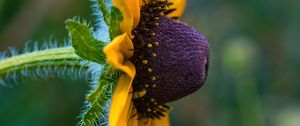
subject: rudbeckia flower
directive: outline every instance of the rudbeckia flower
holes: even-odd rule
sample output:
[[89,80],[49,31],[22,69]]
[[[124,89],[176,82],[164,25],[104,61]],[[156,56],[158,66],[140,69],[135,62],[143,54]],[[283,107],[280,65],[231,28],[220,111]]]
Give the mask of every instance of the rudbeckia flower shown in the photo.
[[113,39],[111,43],[104,48],[104,52],[107,58],[107,62],[123,72],[113,93],[111,106],[109,114],[109,126],[169,126],[169,115],[170,107],[165,104],[179,99],[195,91],[201,87],[206,79],[208,67],[208,62],[209,52],[207,40],[204,35],[192,27],[177,20],[183,12],[186,2],[185,0],[112,0],[113,5],[121,11],[123,15],[123,19],[120,25],[121,34]]

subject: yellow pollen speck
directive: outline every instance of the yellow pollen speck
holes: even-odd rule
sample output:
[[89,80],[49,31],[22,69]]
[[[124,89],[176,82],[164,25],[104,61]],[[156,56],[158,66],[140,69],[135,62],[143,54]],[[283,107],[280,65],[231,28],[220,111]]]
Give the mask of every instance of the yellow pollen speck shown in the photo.
[[148,107],[147,111],[151,112],[151,109],[149,108]]
[[164,107],[162,106],[157,106],[161,109]]
[[133,93],[133,99],[136,99],[144,96],[147,92],[148,91],[144,90],[142,91]]
[[154,102],[154,105],[157,105],[158,103],[159,102]]
[[158,112],[154,110],[153,113],[157,113]]
[[154,45],[157,46],[159,45],[159,42],[154,42]]
[[159,20],[159,17],[155,17],[155,20]]
[[135,36],[134,35],[130,35],[130,38],[133,39],[134,39]]
[[145,31],[149,31],[149,29],[148,28],[144,28]]
[[157,53],[152,53],[152,56],[155,57],[157,56]]
[[153,98],[150,99],[151,102],[155,102],[155,99]]
[[147,84],[145,84],[145,87],[148,88],[150,86]]
[[145,64],[148,64],[148,60],[143,60],[144,65]]
[[155,36],[156,34],[155,33],[151,33],[151,36]]
[[153,88],[157,88],[156,87],[155,83],[154,85],[152,85]]
[[150,68],[148,68],[148,72],[152,73],[150,72],[154,71]]
[[155,81],[157,79],[154,75],[151,79],[153,81]]
[[154,46],[150,43],[148,43],[147,46],[148,48],[152,48]]
[[160,25],[158,24],[160,23],[155,23],[156,26]]

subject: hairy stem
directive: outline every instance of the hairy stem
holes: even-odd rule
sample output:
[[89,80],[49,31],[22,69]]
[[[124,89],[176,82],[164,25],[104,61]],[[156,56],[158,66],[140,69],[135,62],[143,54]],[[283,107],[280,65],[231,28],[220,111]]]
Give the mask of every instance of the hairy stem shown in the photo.
[[59,48],[56,48],[38,51],[30,52],[32,53],[27,53],[11,57],[0,61],[0,78],[10,73],[17,72],[21,70],[28,69],[37,68],[47,66],[53,66],[57,67],[64,66],[70,66],[75,67],[77,66],[82,68],[82,67],[80,63],[81,58],[75,54],[75,50],[71,47],[63,47]]

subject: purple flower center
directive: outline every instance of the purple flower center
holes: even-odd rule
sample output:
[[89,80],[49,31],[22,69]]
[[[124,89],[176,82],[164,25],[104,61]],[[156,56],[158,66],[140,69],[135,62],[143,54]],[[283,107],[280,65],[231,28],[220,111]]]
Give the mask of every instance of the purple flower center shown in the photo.
[[194,28],[176,20],[165,16],[164,15],[173,11],[173,9],[169,10],[165,8],[171,4],[163,0],[162,2],[154,2],[148,3],[141,8],[141,16],[139,24],[132,32],[134,36],[133,40],[134,48],[134,54],[130,59],[135,66],[137,72],[133,82],[133,94],[143,94],[139,97],[134,97],[133,102],[138,112],[137,115],[141,118],[145,117],[154,118],[159,118],[165,114],[162,113],[168,111],[169,107],[164,104],[177,100],[194,92],[204,84],[207,76],[209,57],[209,48],[207,40],[203,34],[199,32]]

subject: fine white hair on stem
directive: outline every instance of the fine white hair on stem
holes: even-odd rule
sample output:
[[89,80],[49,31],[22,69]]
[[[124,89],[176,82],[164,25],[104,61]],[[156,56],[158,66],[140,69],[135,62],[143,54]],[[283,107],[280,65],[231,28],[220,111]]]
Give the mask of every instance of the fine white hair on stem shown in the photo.
[[[93,16],[95,17],[95,29],[93,30],[94,32],[93,31],[93,36],[97,39],[104,42],[108,42],[110,41],[109,32],[107,32],[109,28],[108,27],[105,21],[104,20],[103,14],[100,9],[98,2],[98,0],[90,0],[92,4],[91,3],[92,15]],[[110,0],[104,0],[104,1],[108,8],[106,8],[110,11],[111,2]]]
[[103,108],[104,108],[102,111],[101,116],[103,117],[99,118],[98,124],[100,125],[98,126],[108,126],[109,124],[107,117],[108,118],[109,117],[109,113],[111,102],[111,97],[107,102]]
[[[26,82],[28,80],[45,79],[56,77],[64,79],[69,79],[73,80],[80,79],[84,79],[91,82],[91,87],[95,87],[94,82],[98,80],[97,76],[99,77],[102,70],[102,66],[93,62],[88,61],[80,58],[76,58],[74,59],[50,60],[31,63],[29,64],[23,64],[19,66],[14,66],[9,69],[10,70],[0,71],[0,85],[7,86],[12,86],[17,84]],[[43,42],[43,44],[39,44],[38,42],[31,42],[29,41],[25,43],[25,48],[21,51],[14,48],[9,48],[9,53],[5,52],[0,54],[0,60],[4,60],[18,55],[27,54],[40,51],[66,47],[71,47],[71,43],[70,39],[65,39],[64,43],[59,43],[52,37],[50,37],[49,40]]]

